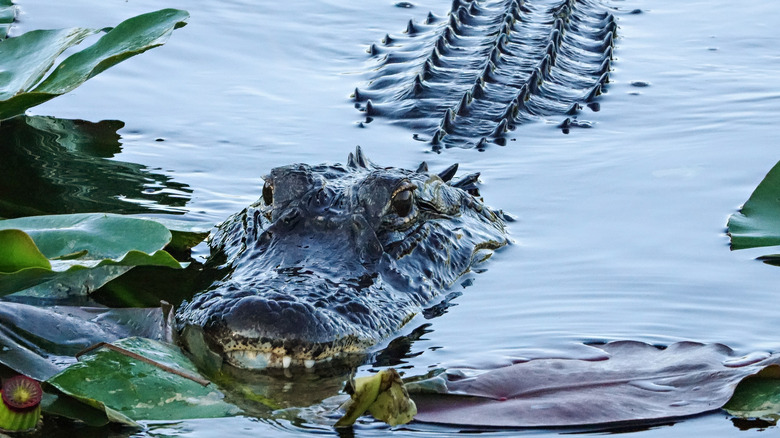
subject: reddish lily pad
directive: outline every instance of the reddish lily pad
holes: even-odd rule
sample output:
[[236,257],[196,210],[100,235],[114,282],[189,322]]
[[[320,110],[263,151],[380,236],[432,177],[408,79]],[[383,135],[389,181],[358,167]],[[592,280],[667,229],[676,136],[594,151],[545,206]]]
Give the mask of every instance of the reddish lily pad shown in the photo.
[[602,352],[602,357],[595,360],[565,359],[536,359],[488,371],[467,373],[451,371],[428,380],[406,385],[418,408],[417,421],[465,426],[520,427],[558,427],[636,423],[644,424],[698,414],[719,409],[727,403],[741,380],[771,365],[780,363],[780,356],[763,353],[740,357],[731,349],[721,344],[677,343],[665,349],[639,342],[621,341],[591,347]]

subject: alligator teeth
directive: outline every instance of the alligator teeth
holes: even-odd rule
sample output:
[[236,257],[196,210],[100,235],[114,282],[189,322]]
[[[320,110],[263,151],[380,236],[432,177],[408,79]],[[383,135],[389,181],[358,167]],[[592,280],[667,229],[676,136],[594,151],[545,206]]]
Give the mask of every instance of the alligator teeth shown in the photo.
[[292,357],[290,356],[285,356],[282,358],[282,362],[283,368],[289,368],[291,364],[292,360]]
[[304,364],[305,368],[309,369],[314,367],[315,363],[315,361],[313,360],[304,360]]

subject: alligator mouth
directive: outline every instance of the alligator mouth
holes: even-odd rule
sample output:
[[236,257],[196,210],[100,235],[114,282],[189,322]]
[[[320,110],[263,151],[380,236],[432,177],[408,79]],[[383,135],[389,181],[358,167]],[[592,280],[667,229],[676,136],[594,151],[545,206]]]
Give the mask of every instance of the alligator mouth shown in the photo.
[[273,348],[269,345],[265,346],[261,345],[257,348],[249,348],[224,351],[224,360],[231,365],[240,368],[258,369],[279,368],[285,369],[294,368],[300,368],[311,369],[335,363],[361,361],[366,354],[366,350],[357,347],[346,350],[337,349],[314,356],[310,354],[298,354],[290,352],[283,348]]

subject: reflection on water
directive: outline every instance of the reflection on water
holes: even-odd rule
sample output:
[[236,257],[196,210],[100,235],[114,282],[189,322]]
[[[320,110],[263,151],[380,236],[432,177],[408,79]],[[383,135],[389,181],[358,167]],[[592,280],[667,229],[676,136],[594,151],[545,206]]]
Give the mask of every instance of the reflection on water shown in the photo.
[[172,181],[170,177],[154,172],[145,166],[111,159],[121,151],[120,135],[116,132],[125,125],[120,121],[103,121],[95,123],[84,121],[34,116],[17,118],[0,123],[0,208],[0,217],[14,217],[45,214],[80,213],[89,212],[140,213],[153,211],[163,213],[182,214],[192,191],[187,185]]

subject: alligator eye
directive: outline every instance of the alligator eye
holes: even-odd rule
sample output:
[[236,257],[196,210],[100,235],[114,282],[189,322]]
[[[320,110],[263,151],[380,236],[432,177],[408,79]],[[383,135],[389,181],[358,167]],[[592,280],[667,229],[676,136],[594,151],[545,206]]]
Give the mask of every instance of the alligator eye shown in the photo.
[[392,202],[392,206],[396,213],[400,217],[405,217],[409,215],[412,209],[413,201],[413,194],[411,189],[407,189],[399,192],[394,196]]
[[269,206],[273,204],[273,188],[272,184],[269,183],[271,182],[266,181],[263,187],[262,193],[263,199],[266,205],[270,205]]

